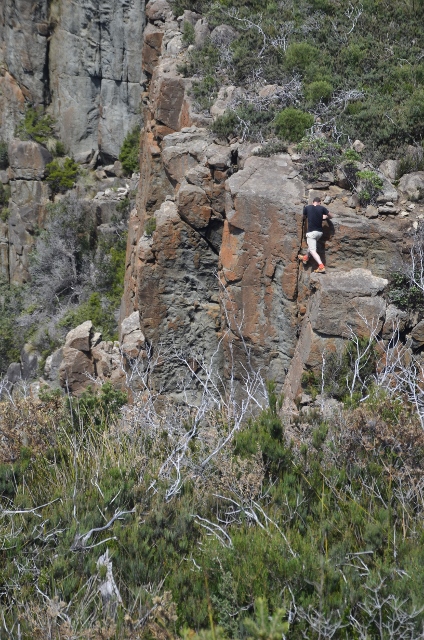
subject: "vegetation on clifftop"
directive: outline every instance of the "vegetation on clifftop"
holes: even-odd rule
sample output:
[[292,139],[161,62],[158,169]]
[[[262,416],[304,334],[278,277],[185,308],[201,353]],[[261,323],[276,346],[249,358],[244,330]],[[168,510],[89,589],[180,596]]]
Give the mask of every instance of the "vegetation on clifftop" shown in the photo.
[[[208,108],[221,86],[234,85],[242,87],[246,92],[230,105],[234,115],[232,133],[256,140],[268,137],[267,121],[274,119],[283,109],[293,108],[310,113],[314,118],[313,131],[327,133],[340,143],[358,138],[365,142],[368,158],[377,161],[397,153],[402,145],[422,140],[424,133],[424,65],[423,58],[424,36],[424,2],[408,0],[400,2],[377,0],[342,2],[331,0],[294,0],[255,2],[221,0],[212,4],[203,0],[174,0],[174,12],[180,16],[186,8],[200,12],[212,28],[220,24],[228,24],[236,30],[236,36],[228,41],[217,38],[205,41],[202,47],[190,53],[185,73],[195,76],[194,95],[198,97],[201,108]],[[263,126],[259,128],[245,117],[248,107],[262,114]],[[272,99],[258,93],[263,86],[277,84],[279,88]]]

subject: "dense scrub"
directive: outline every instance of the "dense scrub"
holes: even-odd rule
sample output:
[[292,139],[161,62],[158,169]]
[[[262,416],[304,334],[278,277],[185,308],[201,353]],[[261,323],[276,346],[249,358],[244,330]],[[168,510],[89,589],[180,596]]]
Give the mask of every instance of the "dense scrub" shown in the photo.
[[[1,515],[0,599],[3,616],[0,637],[17,638],[290,638],[420,638],[423,626],[423,548],[424,530],[421,471],[424,453],[424,434],[412,414],[400,413],[387,396],[371,397],[358,409],[342,410],[326,421],[317,409],[294,422],[280,416],[280,401],[270,386],[267,407],[250,419],[220,448],[234,425],[225,410],[195,411],[168,402],[156,411],[153,397],[145,394],[122,412],[125,395],[104,384],[98,397],[89,392],[71,404],[47,393],[40,404],[24,399],[15,406],[0,404],[3,433],[8,433],[8,456],[15,461],[0,467]],[[169,463],[178,447],[179,467]],[[14,428],[18,414],[21,418],[19,431]],[[110,598],[104,595],[108,583]]]
[[[209,107],[220,86],[234,84],[244,87],[247,93],[233,104],[234,117],[226,122],[226,131],[259,140],[270,135],[274,127],[267,123],[278,123],[282,112],[289,107],[315,116],[314,133],[324,131],[340,142],[360,138],[366,145],[369,158],[376,160],[398,153],[401,146],[407,143],[413,144],[423,139],[424,105],[424,66],[422,53],[424,40],[424,3],[416,1],[389,2],[382,0],[339,2],[332,0],[246,2],[242,0],[210,3],[202,0],[174,0],[174,11],[179,16],[185,8],[200,11],[207,19],[211,27],[224,23],[233,27],[238,32],[231,42],[216,38],[206,42],[202,48],[191,52],[185,73],[197,75],[193,91],[201,109]],[[257,91],[266,84],[276,84],[280,87],[273,99],[259,97]],[[297,128],[291,132],[285,129],[281,132],[286,138],[296,140]],[[260,113],[263,121],[258,124],[249,114],[249,109]]]

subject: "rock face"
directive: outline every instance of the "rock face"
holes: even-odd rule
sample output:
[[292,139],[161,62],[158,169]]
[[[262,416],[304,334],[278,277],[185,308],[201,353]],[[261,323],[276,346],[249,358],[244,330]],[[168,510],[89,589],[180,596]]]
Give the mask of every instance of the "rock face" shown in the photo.
[[46,148],[36,142],[28,141],[22,141],[14,139],[10,142],[8,150],[9,162],[14,180],[42,180],[45,176],[46,165],[53,160],[52,156]]
[[141,91],[144,80],[141,57],[144,25],[144,0],[125,2],[118,0],[96,0],[52,3],[45,0],[29,3],[24,1],[5,0],[0,9],[0,59],[7,72],[0,73],[0,137],[8,140],[12,138],[16,125],[24,110],[24,101],[50,108],[56,120],[61,138],[69,152],[78,159],[99,150],[103,158],[117,158],[125,134],[140,122]]
[[144,1],[122,2],[118,0],[78,0],[74,3],[62,2],[50,45],[49,66],[50,87],[53,114],[59,124],[60,138],[75,156],[99,149],[104,159],[117,158],[125,134],[140,122],[141,87],[143,80],[141,63],[142,38],[144,26]]
[[315,274],[311,277],[311,285],[315,293],[310,297],[298,342],[284,383],[283,390],[286,403],[290,403],[297,396],[300,386],[302,374],[306,366],[319,371],[326,354],[336,351],[341,352],[347,339],[353,335],[360,337],[366,337],[381,330],[385,319],[386,305],[383,293],[388,281],[375,276],[368,270],[359,268],[342,273],[327,274],[323,275]]

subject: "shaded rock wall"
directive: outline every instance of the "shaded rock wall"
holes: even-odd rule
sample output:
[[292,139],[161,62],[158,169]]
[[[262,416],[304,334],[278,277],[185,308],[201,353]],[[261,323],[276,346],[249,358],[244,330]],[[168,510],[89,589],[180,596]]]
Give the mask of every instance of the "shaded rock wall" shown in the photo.
[[82,161],[99,149],[105,160],[117,157],[126,133],[140,122],[141,91],[144,80],[141,55],[143,40],[145,1],[141,0],[75,0],[5,0],[0,8],[0,137],[10,141],[23,112],[25,101],[49,108],[56,120],[59,134],[69,153]]

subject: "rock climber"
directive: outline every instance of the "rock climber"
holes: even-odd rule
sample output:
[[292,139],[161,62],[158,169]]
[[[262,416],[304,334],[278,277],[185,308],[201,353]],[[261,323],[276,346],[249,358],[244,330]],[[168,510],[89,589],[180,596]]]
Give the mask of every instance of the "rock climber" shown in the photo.
[[307,218],[308,226],[308,230],[306,234],[306,238],[308,247],[306,255],[299,255],[298,258],[302,261],[305,266],[308,262],[311,255],[318,264],[318,268],[314,270],[314,273],[325,273],[325,267],[317,251],[317,242],[323,235],[322,221],[328,219],[332,218],[332,216],[326,207],[321,205],[321,200],[319,197],[315,197],[312,205],[306,205],[303,210],[304,222]]

